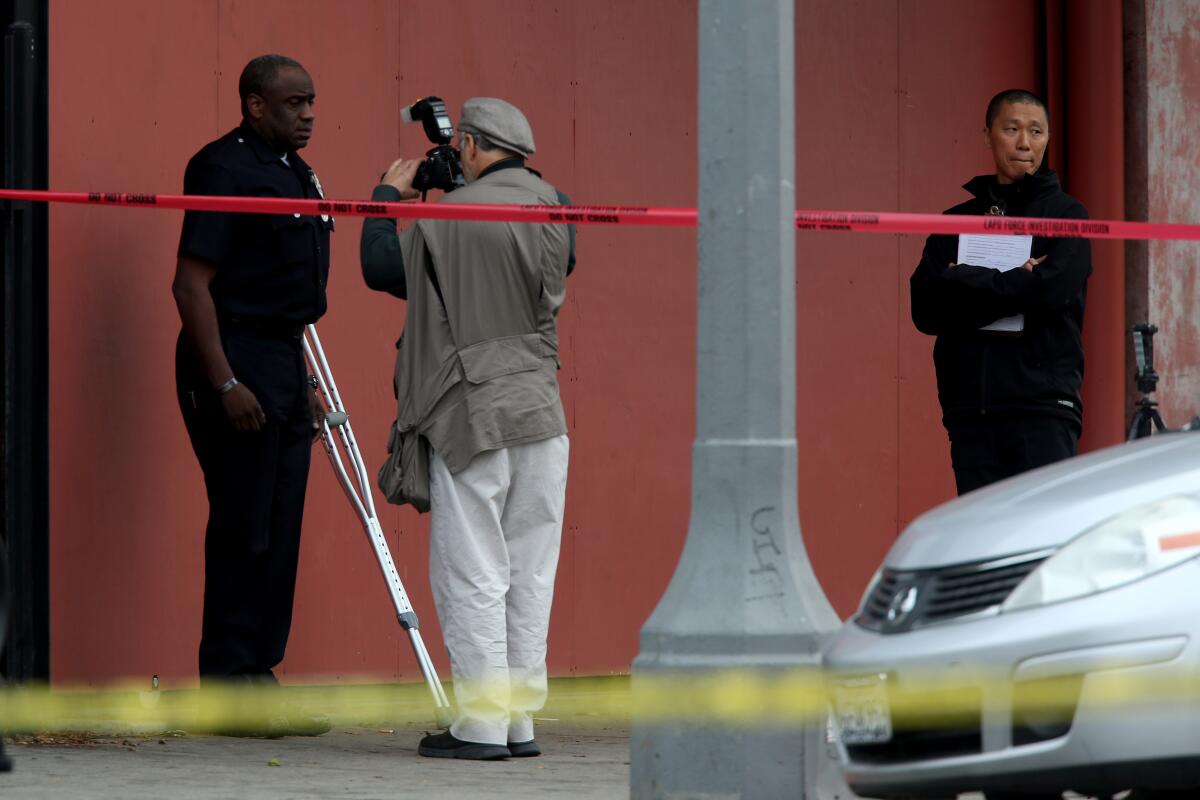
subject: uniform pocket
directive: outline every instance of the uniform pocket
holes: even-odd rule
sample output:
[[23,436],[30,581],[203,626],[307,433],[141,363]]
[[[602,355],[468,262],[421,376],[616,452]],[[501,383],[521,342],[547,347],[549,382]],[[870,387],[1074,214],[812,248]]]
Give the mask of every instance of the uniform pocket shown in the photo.
[[272,226],[282,262],[287,264],[306,263],[314,258],[314,241],[312,225],[307,217],[290,215],[272,216]]
[[427,442],[415,429],[409,428],[402,431],[395,422],[390,426],[387,449],[388,455],[377,474],[377,485],[388,502],[399,505],[410,504],[422,513],[430,510],[429,467],[429,454]]
[[467,380],[474,384],[480,384],[501,376],[538,369],[542,362],[542,347],[540,334],[535,333],[483,341],[459,351],[459,357]]

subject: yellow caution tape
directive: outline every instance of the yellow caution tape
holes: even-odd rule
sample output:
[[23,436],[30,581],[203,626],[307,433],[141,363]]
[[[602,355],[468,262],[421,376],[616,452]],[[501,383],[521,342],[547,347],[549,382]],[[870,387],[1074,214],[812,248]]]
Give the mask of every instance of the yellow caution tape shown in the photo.
[[[408,723],[435,727],[432,704],[425,683],[149,691],[128,685],[99,690],[22,687],[0,689],[0,729],[7,733],[48,732],[146,733],[177,730],[198,733],[259,728],[297,711],[328,715],[335,725],[391,726]],[[674,724],[708,724],[752,726],[820,723],[861,677],[832,676],[815,669],[745,670],[688,673],[639,673],[636,677],[566,678],[551,681],[548,705],[538,715],[583,725]],[[1119,671],[1102,671],[1014,683],[1007,674],[982,669],[969,673],[957,669],[952,677],[931,674],[926,681],[907,678],[901,683],[884,676],[870,676],[894,728],[940,727],[978,716],[985,703],[1000,703],[1013,709],[1014,717],[1036,715],[1039,722],[1068,721],[1085,686],[1091,703],[1115,714],[1193,703],[1200,695],[1200,675],[1183,670],[1147,681]]]

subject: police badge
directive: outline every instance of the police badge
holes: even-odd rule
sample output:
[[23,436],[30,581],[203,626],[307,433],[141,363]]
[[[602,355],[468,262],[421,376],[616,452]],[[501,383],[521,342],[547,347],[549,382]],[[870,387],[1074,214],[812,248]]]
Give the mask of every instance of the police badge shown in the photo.
[[[319,198],[324,199],[324,195],[322,187],[315,171],[310,168],[309,173],[310,180]],[[327,214],[320,215],[323,222],[331,222],[331,217]]]

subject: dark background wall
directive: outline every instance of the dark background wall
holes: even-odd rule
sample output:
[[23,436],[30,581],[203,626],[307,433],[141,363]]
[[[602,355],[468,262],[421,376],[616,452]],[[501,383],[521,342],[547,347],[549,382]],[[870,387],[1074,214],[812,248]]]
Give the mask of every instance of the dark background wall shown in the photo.
[[[43,681],[49,676],[48,425],[48,293],[47,271],[48,210],[45,204],[24,202],[0,203],[0,339],[3,345],[0,361],[0,470],[3,474],[0,503],[0,676],[13,681]],[[47,7],[45,0],[0,0],[0,36],[3,40],[0,73],[0,186],[28,189],[47,188],[47,108],[48,104]]]
[[[429,147],[419,130],[399,124],[398,107],[431,92],[446,98],[454,113],[469,95],[502,95],[527,111],[540,149],[532,163],[580,203],[695,206],[696,8],[690,1],[584,3],[512,0],[484,3],[218,1],[55,0],[51,5],[50,185],[61,190],[179,191],[187,157],[238,122],[237,75],[249,57],[274,50],[298,58],[313,73],[318,93],[316,134],[306,155],[332,199],[364,197],[391,159]],[[178,323],[169,291],[180,220],[176,212],[62,206],[50,213],[52,673],[59,684],[161,675],[168,684],[193,681],[200,615],[204,502],[200,473],[187,446],[172,389],[172,354]],[[639,630],[673,572],[687,526],[694,389],[695,233],[682,229],[587,228],[579,234],[579,263],[561,319],[564,367],[560,375],[572,442],[566,523],[549,648],[554,675],[627,671]],[[984,104],[999,89],[1044,83],[1047,63],[1062,65],[1062,48],[1046,45],[1046,2],[804,0],[796,12],[797,207],[938,212],[962,199],[961,183],[991,167],[981,132]],[[932,341],[914,331],[908,317],[907,282],[924,237],[805,233],[797,242],[799,498],[804,535],[822,583],[840,614],[848,615],[887,546],[910,519],[953,493],[947,443],[940,427],[930,359]],[[318,452],[310,485],[293,634],[283,672],[292,680],[413,678],[418,675],[355,517]],[[379,464],[393,407],[389,371],[404,304],[364,289],[356,265],[360,220],[337,220],[330,311],[319,327],[370,468]],[[446,668],[425,575],[427,518],[389,506],[381,519],[441,670]],[[1122,413],[1088,407],[1091,446],[1119,439]],[[1089,376],[1122,358],[1102,345],[1088,352]],[[1121,327],[1122,320],[1090,318],[1088,326]]]

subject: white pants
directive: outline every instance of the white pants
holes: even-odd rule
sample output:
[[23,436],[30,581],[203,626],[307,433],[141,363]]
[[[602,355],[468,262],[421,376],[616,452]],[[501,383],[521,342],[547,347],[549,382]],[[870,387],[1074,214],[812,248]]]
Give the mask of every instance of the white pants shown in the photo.
[[455,476],[435,451],[430,459],[431,515],[430,579],[433,595],[451,662],[458,713],[450,733],[462,740],[496,745],[533,739],[532,713],[543,706],[547,697],[546,640],[561,538],[569,446],[566,435],[547,440],[481,453]]

